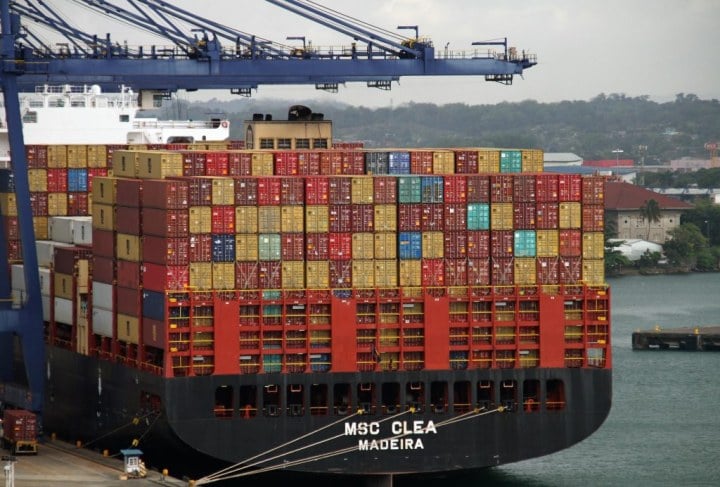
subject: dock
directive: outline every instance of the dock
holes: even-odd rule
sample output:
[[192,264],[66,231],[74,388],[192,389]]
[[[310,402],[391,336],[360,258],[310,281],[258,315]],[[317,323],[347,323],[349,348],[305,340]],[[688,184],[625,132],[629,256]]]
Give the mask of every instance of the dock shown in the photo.
[[[39,444],[38,455],[20,455],[10,456],[6,450],[0,450],[2,457],[1,465],[4,469],[5,485],[20,487],[73,486],[84,487],[155,487],[159,486],[174,487],[188,487],[189,483],[152,470],[147,471],[146,476],[141,478],[128,478],[124,471],[124,461],[122,456],[106,456],[99,452],[90,450],[57,440],[50,440]],[[11,467],[14,484],[8,482]]]
[[720,351],[720,326],[709,326],[689,327],[671,328],[665,329],[658,326],[651,330],[637,331],[632,334],[632,346],[633,350],[668,350],[691,351]]

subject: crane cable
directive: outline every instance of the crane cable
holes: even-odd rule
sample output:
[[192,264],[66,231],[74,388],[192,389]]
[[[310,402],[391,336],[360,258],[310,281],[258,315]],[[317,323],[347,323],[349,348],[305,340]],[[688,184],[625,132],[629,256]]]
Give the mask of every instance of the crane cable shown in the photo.
[[[248,465],[237,464],[214,474],[202,478],[196,481],[195,486],[203,485],[219,481],[259,474],[325,459],[359,450],[359,445],[352,446],[291,461],[284,461],[274,466],[270,466],[255,470],[246,470],[252,467],[283,456],[279,455]],[[494,413],[506,411],[502,405],[495,409],[486,411],[482,408],[472,410],[466,413],[439,423],[435,427],[439,428]],[[317,430],[251,458],[250,460],[258,458],[270,452],[327,428],[341,422],[347,421],[358,413],[349,417]],[[297,452],[346,435],[342,434],[306,446],[283,454],[285,455]],[[383,438],[379,441],[398,439],[412,434],[412,432],[403,433]],[[413,409],[382,419],[379,423],[394,419],[402,415],[412,413]]]

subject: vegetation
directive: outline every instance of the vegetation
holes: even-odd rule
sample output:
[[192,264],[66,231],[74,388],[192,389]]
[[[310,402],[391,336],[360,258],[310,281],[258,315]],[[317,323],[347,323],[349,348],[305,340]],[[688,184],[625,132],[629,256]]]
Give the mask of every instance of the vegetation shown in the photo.
[[660,221],[661,211],[660,207],[657,201],[651,198],[642,205],[640,209],[640,213],[643,221],[647,221],[647,229],[646,240],[649,240],[650,236],[650,227],[652,223],[657,223]]

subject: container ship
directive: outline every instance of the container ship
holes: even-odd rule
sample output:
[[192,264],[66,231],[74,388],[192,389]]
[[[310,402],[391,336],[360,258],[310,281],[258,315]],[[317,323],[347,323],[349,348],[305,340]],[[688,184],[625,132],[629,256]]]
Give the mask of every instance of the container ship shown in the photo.
[[[42,413],[44,433],[112,451],[139,446],[148,464],[197,478],[213,461],[227,469],[199,479],[198,484],[222,478],[273,472],[381,479],[475,470],[550,454],[582,441],[600,427],[611,409],[610,290],[604,278],[603,177],[543,173],[543,150],[492,148],[366,148],[359,144],[333,142],[331,122],[305,109],[292,109],[287,121],[257,114],[245,123],[242,148],[228,144],[27,145],[46,329],[47,355],[46,405]],[[24,289],[13,224],[12,177],[5,171],[0,188],[3,226],[11,260],[14,299],[21,302]],[[93,166],[106,171],[90,177]]]

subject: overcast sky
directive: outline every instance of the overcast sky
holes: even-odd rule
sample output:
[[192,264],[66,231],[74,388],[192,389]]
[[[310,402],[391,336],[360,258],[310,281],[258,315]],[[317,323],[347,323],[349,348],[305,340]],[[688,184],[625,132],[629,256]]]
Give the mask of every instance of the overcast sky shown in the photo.
[[[481,77],[404,77],[387,92],[357,84],[342,85],[338,94],[319,92],[312,87],[261,86],[253,97],[311,98],[318,97],[373,107],[414,102],[485,104],[532,99],[542,102],[569,100],[589,100],[600,94],[620,93],[630,97],[646,95],[657,101],[671,100],[679,93],[693,93],[704,99],[720,98],[720,0],[441,0],[316,0],[324,5],[377,26],[395,31],[398,25],[419,25],[420,36],[430,36],[438,52],[448,43],[452,51],[471,50],[471,42],[507,37],[510,45],[537,55],[538,65],[528,70],[510,86],[487,82]],[[172,3],[239,30],[287,44],[286,36],[304,36],[315,45],[348,45],[351,39],[263,0],[177,0]],[[223,93],[207,91],[196,94],[195,98],[225,97]],[[69,1],[52,0],[56,4]]]

